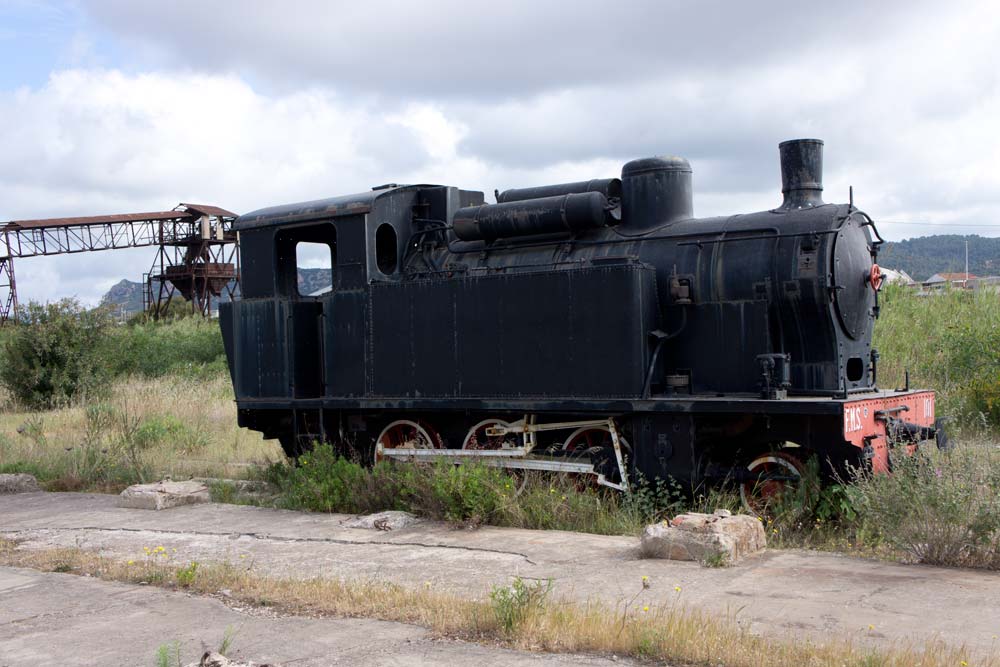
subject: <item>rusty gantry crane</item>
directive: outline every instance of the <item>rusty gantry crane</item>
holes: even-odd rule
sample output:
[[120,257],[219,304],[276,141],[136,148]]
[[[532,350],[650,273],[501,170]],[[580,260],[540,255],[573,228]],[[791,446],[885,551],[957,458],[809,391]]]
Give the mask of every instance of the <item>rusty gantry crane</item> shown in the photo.
[[160,315],[177,293],[190,301],[192,311],[206,316],[210,314],[211,300],[225,293],[231,297],[238,288],[240,275],[237,233],[231,227],[236,214],[215,206],[182,203],[170,211],[83,217],[12,221],[0,224],[0,324],[17,319],[17,291],[13,259],[128,248],[157,246],[158,250],[144,287],[144,307],[155,316]]

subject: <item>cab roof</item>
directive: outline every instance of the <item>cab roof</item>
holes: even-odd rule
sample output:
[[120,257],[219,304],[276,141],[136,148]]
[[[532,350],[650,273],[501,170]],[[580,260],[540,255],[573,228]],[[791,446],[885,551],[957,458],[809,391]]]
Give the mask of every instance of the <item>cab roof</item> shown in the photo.
[[234,223],[234,228],[239,231],[313,220],[367,213],[372,209],[378,199],[401,191],[438,186],[424,185],[402,185],[390,184],[375,188],[366,192],[304,202],[282,205],[259,209],[239,216]]

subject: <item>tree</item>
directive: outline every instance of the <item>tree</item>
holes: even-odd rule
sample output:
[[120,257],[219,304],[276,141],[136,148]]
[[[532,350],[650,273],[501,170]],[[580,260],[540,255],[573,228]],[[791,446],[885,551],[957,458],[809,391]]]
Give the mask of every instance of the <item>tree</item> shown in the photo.
[[20,323],[7,336],[0,372],[0,381],[18,401],[31,408],[48,409],[97,393],[107,386],[111,373],[101,357],[108,321],[104,313],[85,309],[77,300],[68,299],[43,305],[33,302],[22,308],[19,315]]

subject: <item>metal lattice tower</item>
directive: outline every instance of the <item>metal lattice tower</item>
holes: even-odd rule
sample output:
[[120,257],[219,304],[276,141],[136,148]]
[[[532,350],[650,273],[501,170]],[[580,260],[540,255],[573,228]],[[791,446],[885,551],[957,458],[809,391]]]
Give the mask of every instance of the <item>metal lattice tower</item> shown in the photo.
[[0,325],[9,320],[16,321],[18,308],[16,288],[16,283],[14,275],[13,258],[5,255],[0,255]]
[[185,233],[161,236],[158,251],[151,268],[145,277],[144,307],[156,318],[164,313],[177,293],[190,302],[192,313],[211,316],[212,300],[226,293],[230,299],[238,292],[239,274],[238,236],[231,226],[236,215],[216,207],[187,204],[181,204],[186,210],[198,215],[197,224]]
[[[214,206],[181,203],[172,211],[84,217],[12,221],[0,224],[0,324],[17,319],[17,293],[12,259],[141,247],[159,246],[157,256],[147,280],[144,303],[156,316],[166,308],[175,293],[179,293],[192,302],[192,311],[210,315],[210,300],[226,292],[231,297],[238,288],[239,278],[238,234],[231,227],[236,214]],[[153,279],[157,281],[158,290],[152,290]]]

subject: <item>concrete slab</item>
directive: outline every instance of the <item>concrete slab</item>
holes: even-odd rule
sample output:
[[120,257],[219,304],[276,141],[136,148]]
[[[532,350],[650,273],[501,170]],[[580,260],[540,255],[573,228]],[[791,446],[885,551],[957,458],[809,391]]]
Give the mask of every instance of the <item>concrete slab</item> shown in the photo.
[[[639,559],[637,538],[486,527],[471,531],[428,522],[391,532],[353,529],[342,525],[353,517],[212,504],[183,507],[159,514],[115,507],[114,496],[36,493],[0,497],[0,533],[25,540],[26,547],[77,546],[129,559],[144,558],[143,547],[164,546],[174,561],[253,563],[255,570],[287,577],[328,577],[390,581],[412,586],[430,585],[475,599],[485,598],[491,586],[519,577],[554,580],[554,595],[574,600],[601,600],[613,606],[639,593],[638,604],[680,604],[730,616],[751,630],[780,636],[825,639],[837,634],[865,641],[923,645],[925,640],[938,639],[982,652],[994,650],[1000,631],[1000,573],[891,564],[830,554],[792,551],[769,551],[726,569],[705,568],[695,563]],[[651,587],[642,592],[642,576],[650,577]]]
[[42,491],[36,479],[33,475],[22,473],[12,473],[10,474],[0,474],[0,494],[9,494],[35,492]]
[[77,576],[0,567],[0,666],[47,667],[54,665],[153,665],[159,645],[179,643],[182,664],[196,661],[206,649],[217,650],[227,631],[235,633],[229,657],[305,667],[336,665],[488,666],[545,667],[576,665],[599,667],[634,663],[592,656],[535,654],[432,638],[425,629],[404,624],[360,619],[321,619],[253,615],[226,607],[219,601],[155,588],[106,582]]
[[205,484],[193,480],[176,482],[168,480],[145,484],[136,484],[128,487],[119,494],[117,505],[124,508],[153,510],[158,511],[185,505],[210,502],[210,492]]

